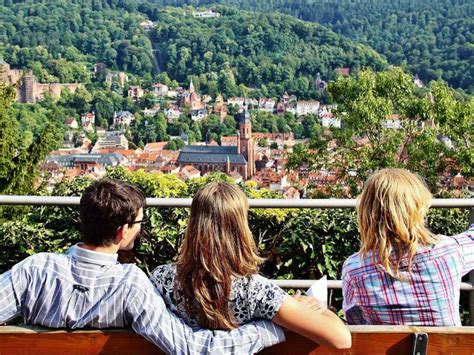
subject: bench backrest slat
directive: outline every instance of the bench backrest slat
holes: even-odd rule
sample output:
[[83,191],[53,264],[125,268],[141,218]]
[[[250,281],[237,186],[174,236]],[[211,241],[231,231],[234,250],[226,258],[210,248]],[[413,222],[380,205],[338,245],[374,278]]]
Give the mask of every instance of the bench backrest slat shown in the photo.
[[[435,328],[431,327],[396,327],[374,326],[350,326],[353,345],[351,349],[340,351],[320,346],[294,333],[287,332],[287,342],[264,350],[262,354],[399,354],[411,354],[413,343],[413,333],[418,332],[428,333],[428,354],[474,354],[474,327]],[[82,330],[70,331],[41,328],[17,327],[10,327],[2,326],[0,330],[0,355],[21,354],[97,354],[112,354],[116,355],[137,353],[144,354],[158,354],[163,353],[140,336],[128,330]]]

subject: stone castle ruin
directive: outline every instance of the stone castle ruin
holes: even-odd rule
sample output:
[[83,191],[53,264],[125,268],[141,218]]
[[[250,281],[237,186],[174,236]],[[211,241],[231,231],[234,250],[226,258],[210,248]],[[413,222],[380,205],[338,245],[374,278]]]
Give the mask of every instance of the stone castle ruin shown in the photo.
[[34,103],[42,99],[45,93],[49,93],[55,99],[59,98],[62,90],[68,88],[71,92],[75,92],[80,87],[84,87],[83,83],[38,83],[31,69],[11,69],[9,64],[4,61],[0,58],[0,81],[5,82],[8,84],[16,86],[17,90],[17,101],[23,103]]

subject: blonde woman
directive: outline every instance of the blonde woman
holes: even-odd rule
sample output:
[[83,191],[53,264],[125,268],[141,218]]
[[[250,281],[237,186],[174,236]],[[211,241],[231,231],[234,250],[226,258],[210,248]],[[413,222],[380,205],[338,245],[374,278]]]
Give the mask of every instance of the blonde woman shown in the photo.
[[258,255],[256,246],[248,225],[248,200],[238,186],[219,182],[211,182],[195,194],[193,199],[189,221],[177,263],[172,265],[162,265],[153,271],[151,281],[163,296],[168,306],[191,325],[214,329],[231,330],[254,319],[269,319],[280,325],[309,338],[318,343],[333,346],[337,348],[347,348],[351,346],[351,338],[348,329],[336,315],[327,310],[316,312],[306,304],[286,295],[284,291],[269,280],[257,274],[262,260]]
[[425,218],[431,202],[431,194],[419,176],[403,169],[384,169],[372,175],[366,182],[357,205],[358,222],[361,239],[361,248],[359,252],[349,257],[343,265],[343,306],[348,324],[382,324],[438,326],[461,326],[459,311],[460,283],[463,276],[474,268],[474,224],[469,231],[452,237],[433,235],[425,226]]

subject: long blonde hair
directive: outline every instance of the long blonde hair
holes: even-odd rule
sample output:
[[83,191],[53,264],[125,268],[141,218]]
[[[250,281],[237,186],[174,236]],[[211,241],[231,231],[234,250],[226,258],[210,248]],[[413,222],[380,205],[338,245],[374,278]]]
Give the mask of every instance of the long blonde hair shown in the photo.
[[[420,245],[435,244],[439,239],[425,227],[425,218],[431,202],[431,194],[419,176],[404,169],[383,169],[371,175],[365,183],[362,193],[358,198],[357,209],[359,230],[361,235],[361,247],[360,251],[363,257],[371,250],[374,263],[377,254],[380,263],[389,274],[398,279],[402,279],[399,271],[401,258],[406,255],[408,263],[408,270],[411,271],[412,262],[417,250]],[[391,253],[395,252],[395,260],[391,259]]]
[[180,250],[177,263],[177,286],[183,290],[186,310],[190,314],[198,314],[198,322],[201,326],[212,329],[220,329],[229,330],[237,327],[229,306],[229,298],[232,284],[232,277],[242,277],[257,273],[259,266],[263,259],[258,256],[256,245],[248,225],[248,202],[245,195],[238,186],[220,182],[211,182],[197,192],[192,201],[190,216],[183,243]]

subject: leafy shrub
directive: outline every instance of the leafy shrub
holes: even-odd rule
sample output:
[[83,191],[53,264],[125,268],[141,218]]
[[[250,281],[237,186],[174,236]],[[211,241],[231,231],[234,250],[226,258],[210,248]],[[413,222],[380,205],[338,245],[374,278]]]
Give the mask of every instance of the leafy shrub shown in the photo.
[[[347,209],[251,209],[249,216],[250,225],[262,255],[267,257],[261,272],[272,278],[295,279],[318,278],[325,274],[331,279],[340,279],[342,264],[347,257],[359,249],[359,239],[355,210]],[[47,251],[56,252],[63,252],[80,240],[78,207],[43,206],[24,209],[25,214],[19,214],[0,225],[0,273],[6,271],[14,264],[34,253]],[[158,265],[172,261],[176,255],[187,224],[189,212],[188,208],[145,208],[145,215],[151,219],[143,228],[143,235],[133,258],[140,267],[148,272]],[[197,189],[211,180],[226,180],[226,176],[218,173],[209,177],[199,178],[185,183],[170,175],[147,174],[142,171],[131,173],[121,167],[109,171],[107,176],[117,178],[137,184],[150,197],[191,197]],[[428,216],[428,225],[434,233],[453,235],[466,229],[469,216],[468,211],[459,209],[431,209]],[[78,178],[57,184],[51,195],[78,196],[93,181],[85,178]],[[255,190],[253,183],[247,183],[241,186],[250,198],[282,198],[279,194],[266,190]],[[463,297],[461,301],[466,309],[467,298]],[[336,299],[336,305],[340,305],[340,299]]]

